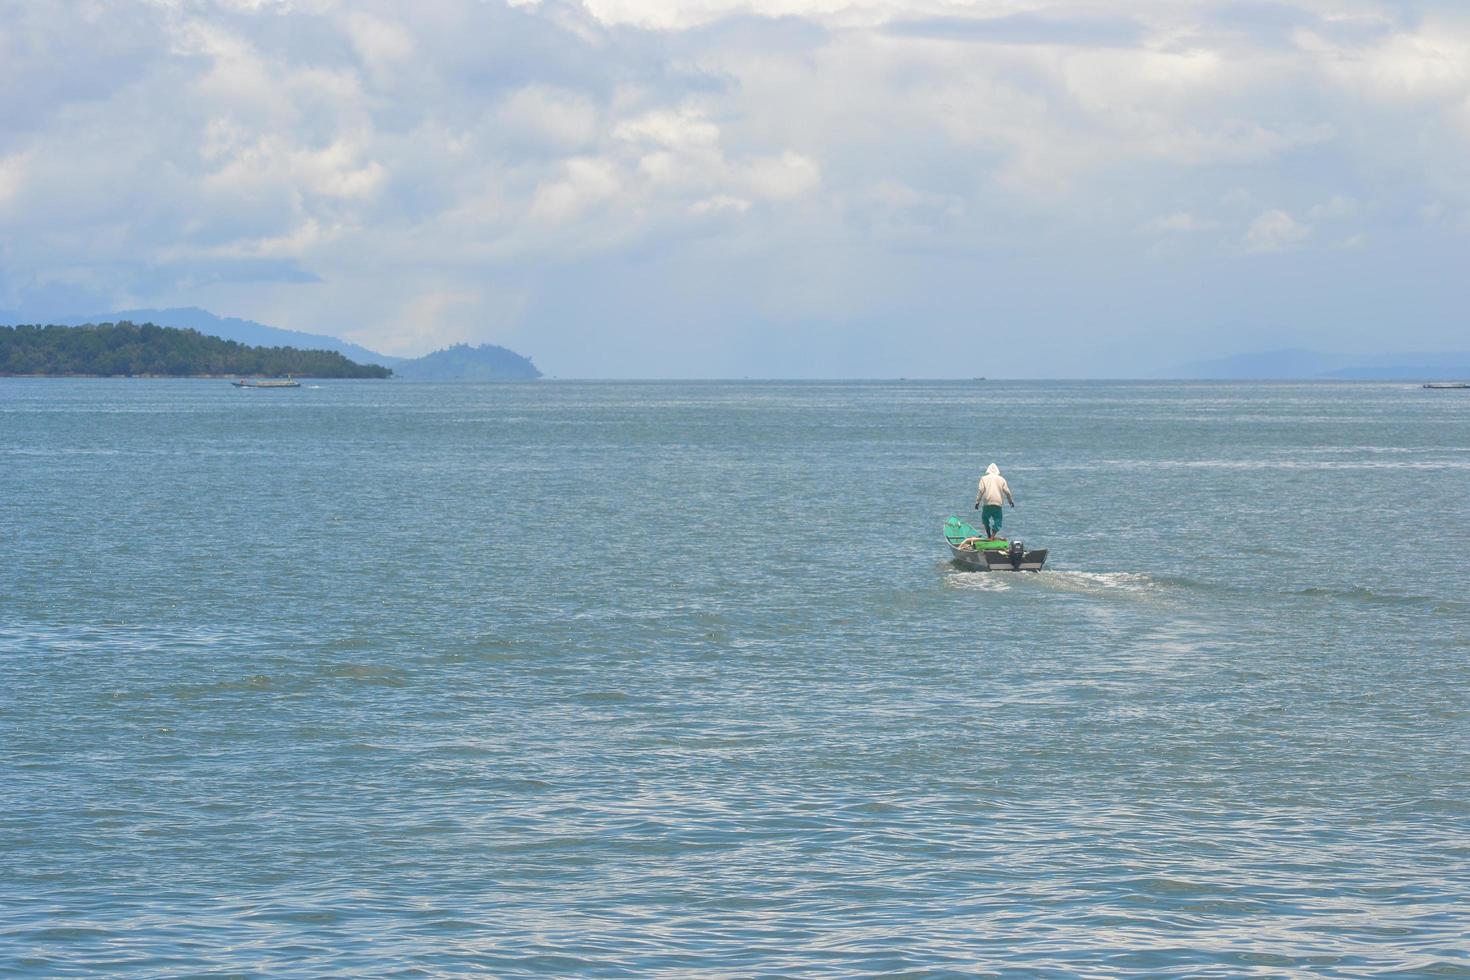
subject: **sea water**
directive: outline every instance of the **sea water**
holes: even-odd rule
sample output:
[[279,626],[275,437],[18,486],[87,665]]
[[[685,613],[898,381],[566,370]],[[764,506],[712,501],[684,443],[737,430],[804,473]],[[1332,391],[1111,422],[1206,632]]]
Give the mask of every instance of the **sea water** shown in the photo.
[[[1470,397],[1401,384],[1015,383],[540,383],[502,386],[320,381],[296,390],[238,390],[221,381],[0,380],[0,973],[715,976],[922,973],[1244,976],[1470,973]],[[1003,530],[1052,553],[1041,575],[969,573],[951,566],[940,525],[952,513],[971,518],[976,477],[995,460],[1017,495]]]

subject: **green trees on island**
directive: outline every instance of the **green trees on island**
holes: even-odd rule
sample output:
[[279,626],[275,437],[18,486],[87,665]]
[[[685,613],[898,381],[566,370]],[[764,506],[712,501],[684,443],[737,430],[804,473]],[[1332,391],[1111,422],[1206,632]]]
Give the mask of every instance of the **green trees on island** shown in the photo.
[[297,349],[290,347],[254,347],[202,334],[197,331],[123,321],[74,327],[51,325],[0,326],[0,375],[147,376],[295,376],[323,378],[387,378],[393,372],[384,366],[359,364],[334,351]]

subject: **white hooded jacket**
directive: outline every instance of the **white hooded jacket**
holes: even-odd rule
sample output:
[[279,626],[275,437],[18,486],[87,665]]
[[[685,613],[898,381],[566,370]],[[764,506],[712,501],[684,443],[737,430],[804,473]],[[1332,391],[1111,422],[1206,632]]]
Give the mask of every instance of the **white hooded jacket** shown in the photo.
[[993,463],[988,466],[985,474],[979,480],[976,504],[1000,506],[1007,499],[1014,507],[1015,501],[1005,479],[1001,476],[997,465]]

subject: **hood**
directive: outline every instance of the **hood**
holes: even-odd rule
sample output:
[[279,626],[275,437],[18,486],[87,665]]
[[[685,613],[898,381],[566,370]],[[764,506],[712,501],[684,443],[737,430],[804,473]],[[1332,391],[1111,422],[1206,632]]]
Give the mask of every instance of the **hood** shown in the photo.
[[986,470],[986,475],[998,475],[999,471],[998,467],[995,463],[991,463]]

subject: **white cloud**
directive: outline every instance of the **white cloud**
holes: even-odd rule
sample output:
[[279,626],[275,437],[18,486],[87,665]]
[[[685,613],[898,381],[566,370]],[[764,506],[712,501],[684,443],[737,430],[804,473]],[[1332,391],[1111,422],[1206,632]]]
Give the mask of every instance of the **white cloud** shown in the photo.
[[1147,230],[1168,233],[1188,233],[1212,230],[1219,226],[1214,220],[1202,219],[1189,212],[1177,211],[1156,218],[1146,226]]
[[740,181],[753,195],[776,201],[786,201],[804,196],[817,188],[821,181],[820,169],[814,160],[794,152],[788,151],[778,156],[753,159],[742,168],[739,177]]
[[647,143],[670,149],[696,149],[715,146],[719,141],[720,129],[697,110],[688,106],[675,110],[657,110],[620,122],[614,130],[614,137],[625,141]]
[[17,153],[9,156],[0,157],[0,206],[4,206],[8,202],[19,196],[24,183],[26,172],[26,153]]
[[353,12],[346,16],[347,30],[353,46],[376,81],[383,83],[389,82],[398,68],[414,58],[417,47],[410,31],[403,25],[360,12]]
[[1441,21],[1429,18],[1414,31],[1388,34],[1377,43],[1365,46],[1330,42],[1310,33],[1302,35],[1302,46],[1318,56],[1329,79],[1370,99],[1411,104],[1427,100],[1456,102],[1464,98],[1470,87],[1470,24]]
[[1289,213],[1276,208],[1263,213],[1254,220],[1245,234],[1245,244],[1250,252],[1272,252],[1284,250],[1300,243],[1310,235],[1311,229],[1295,220]]
[[591,145],[595,139],[600,123],[598,107],[587,97],[573,90],[552,86],[536,84],[519,88],[507,95],[497,108],[495,116],[499,133],[522,137],[527,143],[552,152],[575,152]]
[[751,202],[747,200],[722,194],[697,201],[690,205],[690,212],[699,215],[724,213],[735,214],[742,214],[750,210]]
[[[1404,236],[1463,235],[1470,196],[1462,162],[1470,148],[1470,22],[1443,4],[1408,19],[1386,0],[1285,0],[1268,10],[1154,0],[692,0],[591,0],[586,4],[429,0],[411,9],[383,0],[240,4],[204,0],[68,15],[69,4],[27,5],[0,36],[0,202],[11,244],[0,253],[0,308],[36,307],[74,286],[77,306],[226,304],[220,312],[372,337],[398,350],[486,330],[555,333],[573,318],[565,297],[617,282],[624,324],[665,308],[672,324],[696,318],[734,344],[752,318],[874,321],[929,303],[936,321],[961,321],[972,269],[1012,271],[990,287],[1022,294],[1028,269],[1089,270],[1101,257],[1146,268],[1162,254],[1212,276],[1211,252],[1300,250],[1328,262],[1338,248],[1413,248]],[[641,279],[616,275],[628,261],[660,270]],[[703,307],[722,289],[718,318]]]
[[1341,195],[1335,195],[1329,200],[1313,206],[1307,216],[1314,221],[1342,220],[1356,216],[1360,212],[1356,201]]
[[530,215],[533,220],[554,224],[563,224],[584,214],[590,207],[615,199],[623,187],[614,166],[607,161],[595,158],[571,159],[564,164],[559,178],[538,187],[531,202]]

